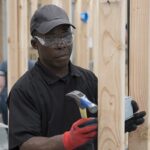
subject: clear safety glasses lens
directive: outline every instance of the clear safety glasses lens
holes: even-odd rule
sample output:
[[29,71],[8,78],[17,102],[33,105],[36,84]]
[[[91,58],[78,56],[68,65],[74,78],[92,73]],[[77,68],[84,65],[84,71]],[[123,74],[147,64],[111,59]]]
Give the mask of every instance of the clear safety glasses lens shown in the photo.
[[53,35],[49,36],[34,36],[40,43],[41,45],[52,48],[55,48],[61,45],[61,44],[64,45],[65,43],[65,46],[69,46],[72,45],[73,37],[72,33],[68,33],[60,36],[54,36],[56,35],[52,36]]

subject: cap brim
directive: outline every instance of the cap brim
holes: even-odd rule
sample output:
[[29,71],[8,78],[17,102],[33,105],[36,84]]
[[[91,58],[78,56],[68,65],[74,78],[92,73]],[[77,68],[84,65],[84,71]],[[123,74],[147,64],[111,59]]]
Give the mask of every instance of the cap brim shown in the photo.
[[36,29],[39,33],[44,34],[48,33],[50,31],[57,26],[62,25],[62,24],[69,25],[73,27],[75,30],[75,26],[71,24],[66,20],[62,19],[58,19],[48,22],[44,22]]

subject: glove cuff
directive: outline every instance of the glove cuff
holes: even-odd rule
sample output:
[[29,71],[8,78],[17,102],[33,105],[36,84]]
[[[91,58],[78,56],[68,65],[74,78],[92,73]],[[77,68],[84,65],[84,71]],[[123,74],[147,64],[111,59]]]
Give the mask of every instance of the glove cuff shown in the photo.
[[68,131],[64,133],[63,138],[63,142],[65,150],[72,150],[76,148],[74,146],[70,135],[70,132]]

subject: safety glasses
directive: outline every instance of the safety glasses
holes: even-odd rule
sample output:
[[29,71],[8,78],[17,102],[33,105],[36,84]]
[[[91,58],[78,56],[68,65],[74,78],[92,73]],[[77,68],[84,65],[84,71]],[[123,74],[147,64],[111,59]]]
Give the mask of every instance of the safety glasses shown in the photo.
[[68,32],[58,35],[37,35],[33,37],[36,38],[40,43],[42,45],[46,47],[52,48],[56,48],[62,46],[68,46],[72,45],[73,39],[73,33],[72,32]]

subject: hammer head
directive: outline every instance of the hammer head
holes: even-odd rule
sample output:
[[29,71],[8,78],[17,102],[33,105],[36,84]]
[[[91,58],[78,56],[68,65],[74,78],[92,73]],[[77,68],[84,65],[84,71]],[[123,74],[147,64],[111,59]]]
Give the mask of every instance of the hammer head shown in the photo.
[[80,91],[74,90],[76,91],[69,92],[71,93],[66,94],[66,96],[72,97],[76,102],[81,109],[85,109],[86,108],[92,113],[96,113],[98,109],[97,110],[97,105],[93,103],[89,100],[88,99],[85,94],[84,94]]

